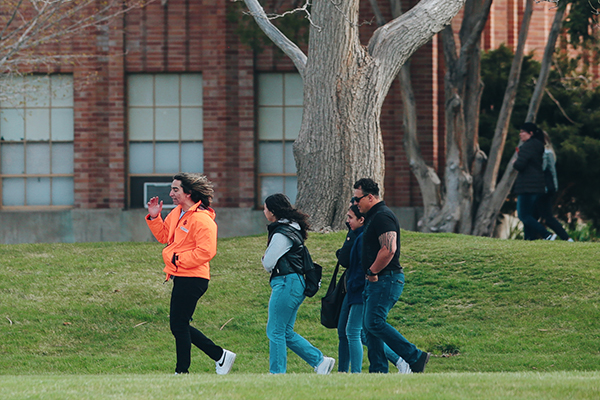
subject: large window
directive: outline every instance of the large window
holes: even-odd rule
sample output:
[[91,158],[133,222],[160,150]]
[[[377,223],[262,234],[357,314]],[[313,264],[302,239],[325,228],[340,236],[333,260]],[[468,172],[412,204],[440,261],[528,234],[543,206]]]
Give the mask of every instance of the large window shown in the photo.
[[262,73],[258,77],[258,172],[261,204],[268,195],[279,192],[285,193],[294,204],[297,193],[297,185],[296,168],[292,150],[293,142],[297,138],[301,125],[303,109],[303,87],[300,75],[296,73]]
[[[144,197],[144,182],[170,182],[173,175],[179,172],[203,172],[203,109],[202,74],[133,74],[128,76],[128,118],[130,197],[130,207],[137,208],[143,207],[147,201]],[[160,198],[167,204],[170,198]]]
[[18,206],[72,206],[74,201],[73,178],[73,146],[74,128],[73,105],[73,81],[71,75],[61,75],[41,76],[33,75],[3,81],[3,87],[11,88],[0,101],[0,153],[1,205],[5,207]]

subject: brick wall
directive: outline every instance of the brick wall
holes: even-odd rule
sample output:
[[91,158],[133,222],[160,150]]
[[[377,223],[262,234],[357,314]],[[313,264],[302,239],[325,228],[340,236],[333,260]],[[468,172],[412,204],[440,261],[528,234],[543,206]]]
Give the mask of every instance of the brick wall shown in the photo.
[[[224,0],[169,0],[164,7],[159,0],[112,22],[108,30],[92,29],[72,40],[56,44],[58,51],[73,51],[91,56],[79,60],[75,65],[66,64],[55,67],[55,72],[73,72],[75,87],[75,207],[86,209],[127,208],[127,163],[126,78],[128,73],[143,72],[202,72],[204,84],[204,171],[216,185],[215,207],[253,207],[256,196],[255,143],[255,71],[294,71],[290,60],[280,52],[269,48],[258,54],[241,45],[235,32],[235,25],[227,20],[226,15],[234,9],[232,3]],[[444,165],[444,129],[443,54],[439,38],[435,38],[415,53],[412,59],[413,86],[417,101],[420,145],[426,159],[442,176]],[[399,85],[394,82],[382,110],[381,125],[386,154],[386,199],[393,207],[422,206],[419,188],[408,166],[403,146],[402,107]],[[522,14],[523,0],[494,1],[492,16],[483,38],[483,47],[487,49],[505,43],[514,47]],[[549,3],[535,4],[528,51],[543,44],[553,16]],[[361,40],[365,45],[376,27],[375,22],[361,26]],[[361,3],[361,21],[374,21],[369,2]],[[391,20],[388,2],[380,2],[384,15]],[[402,1],[406,12],[416,0]],[[453,23],[454,28],[459,28],[460,16]]]

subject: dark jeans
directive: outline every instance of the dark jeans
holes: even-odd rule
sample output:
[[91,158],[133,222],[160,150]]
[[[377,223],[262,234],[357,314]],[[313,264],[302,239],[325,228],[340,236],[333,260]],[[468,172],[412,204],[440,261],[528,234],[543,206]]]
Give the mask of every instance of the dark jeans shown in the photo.
[[519,219],[522,221],[524,228],[524,240],[534,240],[539,237],[543,239],[551,235],[537,219],[536,216],[536,204],[539,194],[519,194],[517,200],[517,210]]
[[193,344],[209,356],[212,360],[218,361],[221,357],[223,353],[223,349],[215,344],[208,338],[198,330],[190,325],[197,303],[200,298],[206,291],[208,287],[208,280],[203,278],[189,277],[173,277],[173,287],[170,306],[170,325],[171,331],[175,338],[177,358],[176,372],[181,373],[187,373],[191,362],[191,344]]
[[368,351],[368,357],[370,362],[369,373],[388,373],[388,364],[384,349],[384,344],[388,345],[393,351],[411,365],[415,363],[423,352],[406,339],[392,326],[387,321],[387,315],[399,298],[403,290],[404,276],[401,272],[396,274],[379,276],[377,282],[366,281],[365,288],[363,294],[364,301],[363,320],[363,326],[366,336]]
[[561,239],[565,241],[569,239],[569,235],[565,230],[560,222],[554,217],[553,212],[553,206],[556,196],[556,192],[552,193],[546,193],[542,195],[538,198],[537,205],[537,211],[539,215],[545,222],[546,226],[553,230]]

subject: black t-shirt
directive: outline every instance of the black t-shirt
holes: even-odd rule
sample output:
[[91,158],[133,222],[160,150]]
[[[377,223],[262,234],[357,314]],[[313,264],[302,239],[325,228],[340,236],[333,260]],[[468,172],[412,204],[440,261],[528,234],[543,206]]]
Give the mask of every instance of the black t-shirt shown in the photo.
[[379,237],[386,232],[397,232],[397,249],[391,261],[383,270],[402,271],[399,261],[400,249],[400,229],[399,222],[394,213],[381,201],[372,207],[366,215],[366,222],[363,237],[362,266],[365,271],[373,264],[381,247],[379,241]]

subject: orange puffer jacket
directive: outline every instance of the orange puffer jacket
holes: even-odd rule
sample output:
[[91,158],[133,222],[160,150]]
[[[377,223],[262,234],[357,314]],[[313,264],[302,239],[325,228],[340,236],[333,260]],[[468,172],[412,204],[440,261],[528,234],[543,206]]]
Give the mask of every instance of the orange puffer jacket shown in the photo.
[[[217,253],[217,226],[215,222],[215,212],[211,207],[205,208],[201,207],[201,201],[193,206],[179,219],[182,209],[178,206],[170,212],[164,221],[160,215],[155,220],[150,220],[150,215],[146,215],[146,221],[155,238],[161,243],[167,244],[162,253],[165,264],[164,271],[167,275],[167,281],[171,276],[196,277],[210,279],[210,269],[209,262]],[[175,264],[172,262],[174,253],[177,257]]]

